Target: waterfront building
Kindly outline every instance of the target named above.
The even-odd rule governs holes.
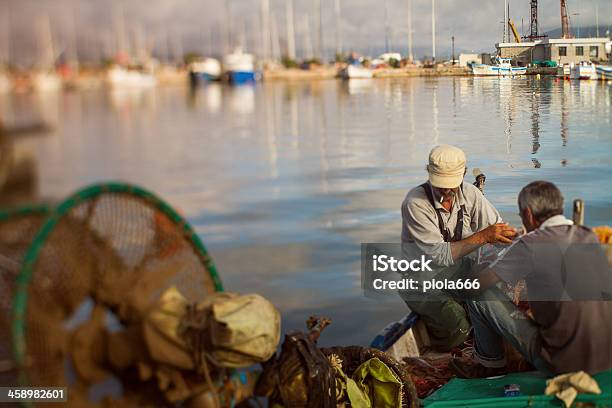
[[[553,61],[560,65],[588,61],[597,63],[609,61],[609,57],[607,53],[611,40],[607,38],[562,38],[556,39],[548,38],[544,38],[528,42],[497,43],[496,46],[498,53],[502,58],[511,58],[519,65],[523,66],[531,63],[534,61]]]

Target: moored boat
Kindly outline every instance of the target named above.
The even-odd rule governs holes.
[[[41,71],[33,74],[32,79],[32,86],[35,91],[40,92],[54,92],[59,91],[62,87],[62,78],[53,71]]]
[[[526,75],[526,67],[515,67],[511,65],[511,58],[497,58],[496,63],[492,65],[484,64],[476,64],[472,65],[472,74],[476,76],[507,76]]]
[[[255,82],[258,78],[258,74],[255,69],[255,63],[254,56],[248,53],[244,53],[241,49],[237,49],[232,53],[226,55],[223,60],[223,66],[229,82],[233,84],[241,84]]]
[[[338,74],[341,78],[346,79],[368,78],[372,78],[373,74],[372,70],[362,66],[362,65],[353,64],[349,64],[344,68],[340,70]]]
[[[204,60],[192,62],[189,67],[189,72],[191,83],[194,84],[201,82],[215,81],[221,78],[222,71],[220,61],[214,58],[205,58]]]
[[[571,70],[570,65],[568,64],[563,64],[565,65],[558,66],[557,69],[556,76],[562,78],[570,78]]]
[[[595,67],[598,79],[605,80],[612,80],[612,66],[608,65],[598,65]]]
[[[157,81],[154,75],[149,73],[138,70],[132,70],[119,66],[114,66],[107,72],[107,83],[113,88],[150,88],[155,86]]]
[[[595,65],[590,62],[583,61],[570,67],[570,79],[597,79],[597,72],[595,68]]]
[[[0,94],[9,93],[12,87],[10,79],[8,75],[1,71],[0,72]]]

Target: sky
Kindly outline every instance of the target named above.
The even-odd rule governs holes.
[[[32,63],[40,58],[41,38],[45,26],[42,22],[48,17],[56,54],[76,44],[80,57],[99,59],[116,49],[121,25],[118,21],[125,21],[126,44],[151,49],[162,58],[172,58],[189,51],[218,54],[227,49],[228,27],[233,45],[241,44],[252,52],[259,53],[262,48],[261,0],[0,0],[0,58],[15,60],[23,64]],[[453,34],[457,52],[491,52],[501,38],[504,0],[436,0],[436,49],[438,55],[449,55]],[[340,36],[343,50],[355,50],[367,55],[374,55],[385,49],[385,0],[339,0],[341,8]],[[408,3],[412,3],[413,27],[413,47],[417,56],[431,55],[431,0],[386,0],[390,27],[389,43],[392,49],[406,55],[408,32]],[[309,37],[311,49],[317,49],[316,2],[321,1],[323,45],[327,57],[331,57],[336,47],[335,0],[293,0],[298,57],[307,54]],[[612,23],[612,0],[567,0],[572,25],[595,26],[598,9],[600,31],[603,35]],[[279,48],[283,53],[286,48],[286,0],[268,0],[270,4],[272,26],[276,26]],[[539,0],[540,31],[548,31],[560,26],[559,0]],[[529,0],[509,0],[510,16],[521,34],[523,23],[527,33],[529,22]]]

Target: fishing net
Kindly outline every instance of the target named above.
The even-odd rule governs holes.
[[[20,208],[2,211],[0,213],[0,386],[15,385],[16,372],[13,360],[10,334],[11,330],[11,309],[16,287],[16,278],[23,263],[24,256],[35,235],[43,224],[49,211],[47,206],[25,206]]]
[[[31,386],[68,386],[71,390],[84,389],[108,378],[112,374],[106,362],[109,337],[131,338],[130,329],[136,327],[150,308],[166,288],[174,286],[190,301],[197,301],[222,288],[214,266],[200,240],[183,218],[154,195],[135,186],[113,183],[89,187],[66,199],[49,217],[33,240],[20,271],[13,311],[13,342],[15,357],[21,368],[21,381]],[[137,342],[131,342],[124,354],[131,355],[140,351]],[[123,359],[120,354],[115,360]]]

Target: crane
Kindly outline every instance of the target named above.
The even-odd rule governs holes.
[[[563,38],[571,38],[571,35],[569,29],[569,19],[567,11],[566,0],[560,0],[561,18],[562,39]]]
[[[516,43],[520,43],[521,41],[521,39],[513,21],[509,18],[508,19],[508,25],[514,37]]]

